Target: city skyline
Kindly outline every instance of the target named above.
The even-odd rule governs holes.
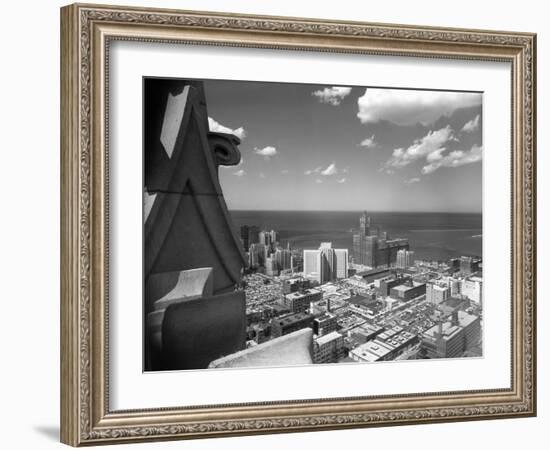
[[[417,212],[426,211],[480,213],[482,209],[482,94],[434,91],[236,81],[204,80],[208,108],[209,124],[212,131],[232,132],[241,139],[240,148],[242,159],[239,165],[220,169],[220,180],[228,207],[233,210],[270,210],[347,211],[388,211]]]
[[[355,88],[255,83],[206,85],[204,81],[149,79],[146,84],[144,151],[145,155],[144,214],[144,363],[145,371],[348,363],[483,356],[483,219],[479,212],[460,214],[480,201],[481,166],[480,95],[446,92],[377,90],[369,88],[357,93]],[[389,132],[363,137],[366,129],[384,123]],[[218,105],[231,104],[235,114],[225,117]],[[438,176],[444,176],[444,183],[434,187]]]

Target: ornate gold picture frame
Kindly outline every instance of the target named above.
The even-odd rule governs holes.
[[[536,415],[536,111],[536,36],[530,33],[440,28],[263,16],[75,4],[61,10],[61,441],[74,446],[144,441],[303,431],[515,417],[530,417]],[[506,187],[511,193],[511,330],[510,387],[471,391],[433,392],[300,400],[242,402],[201,406],[182,405],[170,408],[115,410],[110,406],[109,367],[109,182],[109,49],[114,41],[127,41],[283,50],[458,60],[507,62],[511,68],[511,119],[501,127],[511,128],[511,185]]]

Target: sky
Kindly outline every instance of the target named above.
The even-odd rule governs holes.
[[[232,132],[240,138],[241,163],[237,166],[220,167],[220,180],[229,209],[239,210],[428,211],[463,212],[481,212],[482,198],[482,93],[361,87],[239,81],[204,80],[210,131]]]

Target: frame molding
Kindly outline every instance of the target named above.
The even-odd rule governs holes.
[[[376,426],[529,416],[536,415],[536,161],[536,34],[442,28],[169,10],[76,4],[61,8],[61,441],[74,446],[163,439],[192,438]],[[131,411],[110,411],[108,394],[108,265],[108,190],[108,120],[107,101],[109,44],[110,40],[130,40],[187,43],[248,47],[441,58],[507,61],[512,65],[512,343],[512,385],[510,389],[279,402]]]

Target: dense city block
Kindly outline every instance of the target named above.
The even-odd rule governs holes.
[[[460,256],[443,261],[417,260],[406,236],[395,237],[371,223],[370,218],[365,211],[359,218],[359,229],[349,231],[353,243],[351,255],[347,248],[334,248],[331,242],[319,242],[319,248],[292,248],[288,241],[284,246],[279,242],[277,230],[261,230],[254,224],[242,226],[239,231],[248,264],[240,287],[245,291],[247,327],[247,349],[305,328],[313,330],[313,363],[366,362],[442,358],[473,357],[482,355],[482,261],[480,257]]]

